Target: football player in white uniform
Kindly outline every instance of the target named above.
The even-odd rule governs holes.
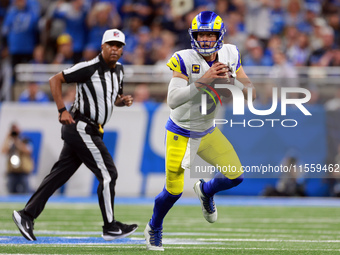
[[[167,102],[171,109],[170,117],[166,125],[167,132],[166,137],[166,182],[163,191],[156,196],[152,218],[145,228],[144,233],[148,250],[164,250],[162,243],[162,224],[165,216],[182,194],[184,185],[184,169],[189,167],[196,154],[213,166],[232,166],[237,171],[225,171],[217,173],[214,178],[207,182],[201,179],[194,186],[194,190],[200,200],[204,218],[211,223],[217,221],[217,210],[213,198],[214,194],[220,191],[229,189],[240,184],[243,179],[243,173],[240,161],[233,147],[228,140],[214,124],[216,109],[214,103],[204,115],[201,111],[200,102],[202,91],[206,91],[206,87],[213,88],[212,81],[217,78],[234,78],[234,85],[241,89],[246,99],[250,90],[255,100],[255,89],[242,68],[239,51],[235,45],[223,44],[223,39],[225,32],[224,24],[220,16],[210,11],[200,12],[193,20],[189,32],[191,39],[192,49],[177,51],[171,58],[167,64],[174,73],[169,85]],[[210,85],[206,84],[210,81]]]

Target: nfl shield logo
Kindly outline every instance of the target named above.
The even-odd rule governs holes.
[[[178,140],[178,136],[176,134],[174,137],[175,142],[176,141]]]
[[[114,32],[113,35],[115,37],[119,37],[119,32]]]

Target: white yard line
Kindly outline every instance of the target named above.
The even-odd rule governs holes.
[[[217,241],[222,242],[226,241],[241,242],[284,242],[311,243],[340,243],[340,240],[299,240],[293,239],[289,240],[275,239],[274,238],[270,239],[255,239],[229,238],[205,238],[199,238],[196,240],[201,241]]]
[[[259,229],[254,228],[248,229],[250,228],[209,228],[208,230],[212,232],[219,232],[217,233],[226,232],[240,232],[261,233],[298,233],[325,234],[329,234],[340,235],[340,231],[332,230],[299,230],[287,228],[288,229],[281,229],[283,228],[277,229],[267,229],[263,228]],[[192,230],[195,231],[200,231],[204,232],[207,231],[207,228],[199,228],[193,227]]]
[[[226,224],[235,223],[295,223],[302,223],[300,224],[309,223],[329,223],[333,224],[340,223],[340,219],[334,218],[315,217],[299,218],[290,219],[284,218],[245,218],[237,216],[238,217],[232,217],[228,216],[230,217],[225,217],[218,219],[219,224],[220,223],[228,223]],[[202,222],[202,218],[193,218],[189,219],[185,219],[185,221],[182,219],[172,219],[167,221],[167,223],[175,224],[179,224],[198,223]]]
[[[292,251],[296,252],[303,251],[309,251],[332,252],[340,252],[340,249],[311,249],[307,248],[305,249],[301,249],[291,248],[293,249],[285,248],[262,248],[250,247],[246,248],[238,247],[213,247],[209,246],[205,247],[205,246],[194,247],[190,246],[186,247],[182,246],[168,245],[170,246],[165,246],[166,251],[168,249],[191,250],[195,249],[204,250],[257,250],[262,251],[260,250],[267,251]],[[94,244],[86,245],[85,243],[86,247],[101,248],[106,248],[110,247],[126,249],[134,249],[138,247],[145,246],[141,244],[135,245],[107,244],[109,245],[97,244],[99,245]],[[59,247],[76,248],[80,247],[77,245],[59,244],[61,245],[48,245],[48,247],[61,248]],[[34,247],[39,248],[44,248],[47,246],[45,245],[34,245]],[[39,255],[37,254],[33,254],[33,253],[30,255]],[[6,254],[8,253],[4,253],[2,254]],[[0,246],[2,246],[1,243]]]

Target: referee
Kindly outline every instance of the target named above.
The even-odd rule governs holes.
[[[102,139],[103,135],[103,127],[109,120],[112,114],[113,106],[131,106],[133,101],[132,95],[123,96],[123,78],[124,74],[123,67],[118,61],[122,55],[125,42],[125,35],[118,29],[105,30],[102,40],[101,53],[91,61],[81,62],[57,74],[50,79],[50,88],[59,112],[59,120],[62,124],[62,137],[64,144],[58,160],[54,165],[37,190],[30,199],[23,210],[13,212],[13,219],[23,236],[29,241],[37,240],[33,233],[33,222],[43,210],[47,201],[57,189],[67,182],[79,167],[83,163],[93,172],[99,181],[99,185],[97,191],[99,203],[104,223],[102,237],[107,240],[125,237],[133,233],[138,228],[136,224],[129,225],[116,221],[114,215],[114,207],[115,185],[117,177],[117,171],[112,158],[107,149]],[[62,97],[62,85],[64,83],[77,83],[77,92],[75,101],[71,108],[69,113],[66,109]]]

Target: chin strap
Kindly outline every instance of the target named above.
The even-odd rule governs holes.
[[[194,40],[197,52],[198,52],[202,55],[205,56],[209,56],[213,54],[213,53],[218,51],[220,49],[217,49],[217,40],[211,48],[201,48],[199,43],[197,42],[199,41]],[[212,43],[211,41],[210,43]],[[210,51],[212,52],[209,52]]]

